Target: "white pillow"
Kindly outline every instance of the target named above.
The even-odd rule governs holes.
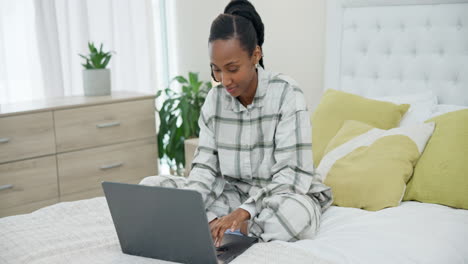
[[[440,105],[436,105],[432,114],[431,113],[431,118],[437,116],[444,114],[449,112],[456,111],[464,109],[468,109],[468,106],[453,105],[441,104]]]
[[[374,97],[370,97],[372,99],[390,102],[397,104],[409,104],[411,105],[409,109],[403,117],[400,123],[400,127],[409,125],[417,123],[421,123],[430,118],[435,110],[438,102],[437,97],[432,91],[428,91],[422,93],[396,96]]]

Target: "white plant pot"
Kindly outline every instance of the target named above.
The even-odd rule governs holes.
[[[83,80],[84,92],[85,96],[95,96],[110,95],[111,90],[110,71],[109,69],[84,69],[83,72]]]

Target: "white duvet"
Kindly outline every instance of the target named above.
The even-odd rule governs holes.
[[[306,233],[305,239],[295,243],[277,242],[256,244],[232,263],[468,263],[468,210],[458,210],[438,205],[409,202],[405,202],[399,207],[382,210],[378,212],[370,212],[357,209],[332,207],[324,213],[320,229],[315,238]],[[105,199],[101,197],[93,199],[58,204],[44,208],[30,214],[0,218],[0,263],[169,263],[164,261],[126,255],[121,252]]]

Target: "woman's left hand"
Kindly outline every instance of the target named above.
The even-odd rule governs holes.
[[[241,226],[245,221],[250,219],[250,213],[242,208],[238,208],[229,214],[225,216],[220,218],[211,225],[210,226],[212,237],[214,241],[215,247],[219,247],[223,238],[224,234],[226,230],[231,229],[231,232],[241,228]]]

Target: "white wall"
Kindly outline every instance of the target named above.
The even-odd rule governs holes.
[[[267,70],[285,73],[298,81],[305,94],[310,110],[315,109],[323,90],[324,49],[325,15],[325,0],[293,0],[289,1],[251,0],[262,18],[265,26],[264,63]],[[216,16],[221,13],[228,2],[227,0],[202,0],[198,1],[182,0],[169,0],[172,4],[171,10],[175,15],[173,35],[175,39],[177,55],[175,62],[177,71],[173,73],[185,75],[190,71],[199,72],[202,79],[210,80],[209,62],[207,42],[211,23]]]

